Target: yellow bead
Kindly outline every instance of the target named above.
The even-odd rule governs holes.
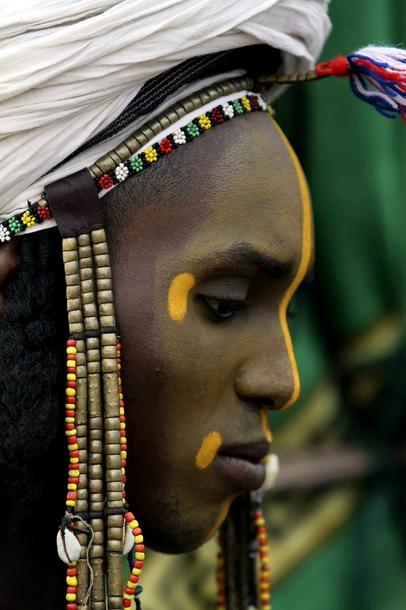
[[[135,555],[136,560],[143,561],[145,558],[145,553],[141,552],[136,552]]]
[[[76,576],[67,576],[66,578],[66,582],[68,586],[77,586],[77,580]]]
[[[127,451],[121,451],[120,454],[121,459],[126,459],[127,457]]]
[[[72,602],[76,600],[76,594],[72,593],[67,593],[66,596],[66,600],[68,601],[72,601]]]
[[[130,522],[129,523],[129,527],[132,529],[139,527],[139,524],[137,520],[135,519],[134,519]]]
[[[123,399],[123,394],[121,393],[119,393],[119,397],[122,401]]]
[[[133,599],[133,595],[128,594],[124,592],[123,595],[123,599],[131,600]]]
[[[76,436],[77,432],[77,430],[75,429],[71,430],[67,430],[65,431],[65,435],[69,437],[70,436]]]
[[[119,413],[121,414],[119,415],[124,415],[125,413],[124,407],[120,407]]]
[[[122,444],[126,444],[127,442],[127,438],[123,436],[124,437],[120,437],[120,443]]]
[[[68,483],[67,488],[69,490],[73,491],[77,489],[77,484],[75,483]]]
[[[137,568],[133,567],[135,568],[132,568],[132,574],[134,575],[138,575],[138,577],[141,573],[141,569]]]
[[[73,500],[66,500],[66,505],[69,506],[74,507],[75,505],[75,501]]]
[[[79,463],[79,458],[77,457],[75,458],[70,458],[70,463],[74,463],[75,464]]]
[[[125,422],[120,422],[120,429],[124,430],[126,427],[126,426]]]
[[[141,534],[136,536],[135,535],[134,540],[136,544],[140,544],[142,543],[144,539],[143,538],[143,534],[142,536]]]
[[[66,388],[65,392],[67,396],[75,396],[76,394],[76,390],[73,388],[68,388],[70,387]]]
[[[70,477],[78,477],[80,473],[79,474],[79,470],[69,470],[68,473]]]
[[[75,410],[76,408],[75,404],[70,404],[66,403],[65,405],[65,409],[71,410]]]
[[[76,379],[76,374],[72,373],[68,373],[67,376],[67,380],[71,381],[75,381]]]
[[[137,584],[130,581],[127,582],[127,587],[133,589],[135,589],[137,585]]]
[[[70,368],[75,368],[76,366],[76,360],[67,360],[67,367]]]
[[[75,418],[73,417],[65,417],[65,423],[75,423]]]
[[[78,450],[78,444],[76,443],[74,444],[68,444],[68,451],[74,451]]]
[[[68,354],[76,354],[77,352],[76,347],[72,346],[68,346],[70,347],[67,347],[66,352]]]

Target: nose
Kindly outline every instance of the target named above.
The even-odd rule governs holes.
[[[250,402],[254,402],[261,408],[265,408],[276,411],[288,408],[297,400],[300,390],[300,385],[297,367],[290,335],[288,329],[279,324],[277,333],[274,329],[267,332],[263,330],[251,335],[249,347],[245,352],[246,356],[238,371],[235,382],[235,389],[239,397]]]

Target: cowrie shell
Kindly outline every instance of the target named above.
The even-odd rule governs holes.
[[[58,554],[61,560],[67,564],[77,561],[79,559],[81,550],[81,546],[75,535],[69,529],[65,528],[63,534],[61,530],[59,530],[56,538]]]
[[[133,536],[131,528],[128,523],[126,523],[123,528],[123,550],[122,552],[124,556],[128,554],[132,549],[134,544],[134,536]]]

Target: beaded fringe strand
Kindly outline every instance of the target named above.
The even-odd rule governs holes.
[[[68,320],[71,337],[67,343],[67,379],[65,417],[65,431],[68,439],[69,463],[66,513],[61,526],[62,548],[73,548],[72,556],[62,549],[62,556],[68,564],[66,579],[66,610],[106,610],[119,610],[131,607],[132,599],[140,593],[138,582],[144,559],[143,535],[134,515],[128,511],[125,498],[125,472],[127,453],[126,425],[121,378],[121,346],[117,338],[109,257],[104,228],[80,236],[63,240],[63,254],[67,287]],[[129,578],[123,592],[122,579],[123,546],[127,553],[135,544],[135,554]]]

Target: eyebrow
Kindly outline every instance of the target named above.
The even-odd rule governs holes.
[[[199,264],[205,264],[213,268],[221,268],[222,266],[233,267],[248,265],[255,267],[271,278],[275,278],[284,277],[292,273],[296,265],[294,260],[283,261],[263,253],[257,250],[248,244],[241,243],[227,250],[215,252],[209,256],[198,260]]]

